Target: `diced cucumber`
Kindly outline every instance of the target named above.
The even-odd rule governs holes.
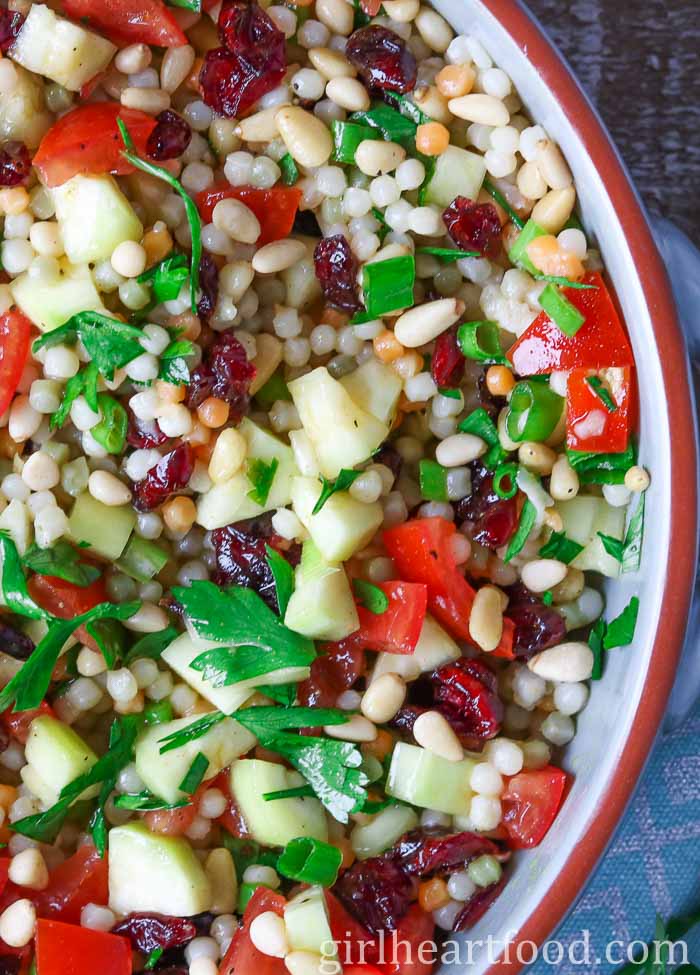
[[[268,463],[277,458],[278,465],[265,506],[260,506],[248,496],[253,487],[243,468],[228,481],[214,485],[198,499],[197,522],[208,530],[223,527],[236,521],[257,516],[263,512],[287,505],[291,498],[291,480],[298,473],[292,450],[276,437],[246,418],[241,423],[238,429],[248,443],[248,459],[261,459]]]
[[[287,627],[313,639],[338,641],[359,628],[359,620],[348,578],[342,565],[331,565],[322,558],[313,540],[307,540],[304,544],[301,562],[295,571],[295,588],[288,605],[284,620]]]
[[[458,196],[463,196],[475,200],[481,188],[486,174],[486,166],[482,157],[468,150],[451,145],[436,159],[435,171],[426,189],[425,202],[447,207]]]
[[[305,951],[322,956],[323,960],[321,970],[326,971],[329,961],[337,959],[337,948],[332,935],[323,888],[319,886],[313,886],[302,891],[288,901],[284,908],[284,918],[288,943],[292,951]]]
[[[27,317],[42,331],[49,331],[61,325],[78,312],[88,310],[106,313],[87,264],[72,265],[66,261],[61,261],[58,275],[31,276],[26,272],[14,279],[9,286],[14,300]]]
[[[315,478],[297,477],[292,482],[292,501],[293,509],[310,534],[324,559],[331,563],[343,562],[369,542],[383,521],[382,507],[378,502],[366,503],[356,500],[347,492],[339,491],[332,495],[317,514],[312,513],[321,491],[321,486]]]
[[[197,754],[201,752],[210,761],[204,779],[212,778],[255,745],[256,739],[249,731],[233,719],[227,718],[212,726],[206,734],[179,747],[161,754],[161,739],[191,725],[196,718],[186,717],[148,727],[140,734],[135,747],[135,764],[140,777],[151,792],[170,803],[182,798],[183,794],[179,787]]]
[[[14,61],[35,73],[51,79],[71,91],[78,91],[89,81],[106,68],[117,49],[111,42],[100,36],[56,15],[48,6],[33,3],[9,54]]]
[[[106,506],[94,498],[87,491],[76,497],[68,523],[69,533],[75,543],[87,542],[96,553],[111,561],[116,561],[122,554],[136,522],[136,513],[130,505],[118,506]]]
[[[187,840],[183,837],[151,833],[143,822],[133,822],[126,825],[112,828],[109,834],[109,905],[119,916],[135,912],[159,913],[176,917],[190,917],[209,910],[211,903],[211,888],[202,866]]]
[[[71,727],[48,715],[36,717],[31,723],[25,750],[26,764],[21,771],[22,780],[40,800],[49,807],[57,802],[60,793],[67,784],[90,769],[97,760],[97,756]],[[94,797],[100,790],[97,785],[85,791],[81,797],[85,799]]]
[[[99,261],[109,258],[117,245],[127,240],[139,241],[143,234],[143,225],[136,215],[130,203],[120,189],[113,177],[107,175],[97,176],[77,175],[52,191],[59,226],[66,255],[72,263],[78,264]]]
[[[289,440],[293,452],[296,465],[300,474],[304,476],[308,476],[316,478],[320,477],[319,465],[313,445],[308,435],[303,429],[295,430],[289,432]]]
[[[335,478],[342,468],[351,468],[368,458],[372,453],[387,437],[389,430],[388,426],[356,404],[341,383],[333,378],[325,367],[320,367],[288,384],[303,427],[314,446],[322,474],[329,478]]]
[[[419,807],[437,810],[452,815],[467,815],[472,794],[469,783],[475,762],[467,757],[458,762],[451,762],[418,746],[399,741],[394,748],[386,786],[386,793]]]
[[[530,218],[526,223],[509,252],[509,258],[513,264],[522,267],[533,275],[537,271],[527,253],[527,248],[530,243],[538,237],[546,235],[547,231]]]
[[[354,402],[368,413],[374,416],[383,423],[390,425],[393,421],[403,384],[396,371],[373,358],[348,375],[339,380]]]
[[[430,615],[426,614],[417,645],[413,654],[407,655],[378,652],[372,676],[372,681],[386,673],[397,673],[409,680],[415,679],[420,673],[429,672],[446,663],[460,658],[462,654],[460,648],[444,629]]]
[[[388,849],[406,832],[416,827],[419,822],[418,817],[413,809],[405,805],[391,805],[381,811],[366,825],[356,825],[353,829],[350,836],[352,847],[358,859],[362,860],[376,856]]]
[[[20,141],[25,143],[30,150],[36,149],[45,133],[53,122],[53,118],[46,109],[43,84],[40,78],[16,64],[16,78],[10,91],[3,91],[0,101],[0,141]]]
[[[318,240],[303,237],[301,241],[307,245],[307,254],[288,268],[280,272],[279,276],[286,289],[284,305],[302,310],[307,308],[321,296],[320,284],[316,275],[313,257],[313,249]]]
[[[31,533],[31,526],[27,506],[17,499],[13,499],[0,514],[0,531],[7,532],[17,548],[20,555],[24,554],[29,546]]]
[[[596,571],[613,578],[620,574],[620,563],[606,552],[598,535],[598,531],[617,539],[622,539],[624,535],[626,514],[626,508],[610,506],[602,497],[578,496],[569,501],[558,502],[556,506],[562,518],[563,530],[568,537],[585,547],[571,563],[572,567],[583,570]]]
[[[168,555],[166,551],[155,543],[133,534],[130,539],[117,565],[120,570],[134,579],[141,582],[146,582],[150,580],[160,572],[168,561]]]
[[[243,759],[234,762],[231,768],[231,792],[253,839],[267,846],[283,846],[296,837],[305,836],[326,842],[328,837],[326,817],[320,801],[314,797],[285,798],[267,801],[263,798],[264,794],[296,787],[305,783],[303,777],[279,764],[255,759]]]

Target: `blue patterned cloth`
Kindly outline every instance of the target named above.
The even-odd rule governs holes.
[[[633,801],[608,850],[575,907],[553,937],[566,945],[582,936],[582,931],[588,928],[593,949],[602,957],[607,942],[617,940],[629,943],[637,939],[647,942],[653,938],[656,914],[666,918],[700,911],[700,710],[699,706],[679,728],[658,740]],[[527,969],[533,975],[550,975],[555,969],[558,975],[598,975],[615,971],[616,966],[604,962],[585,968],[570,963],[566,956],[557,969],[540,959]],[[690,960],[700,965],[700,926],[687,939]]]

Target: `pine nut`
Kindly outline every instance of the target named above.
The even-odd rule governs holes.
[[[354,21],[354,11],[352,5],[344,0],[317,0],[315,8],[316,18],[327,27],[332,33],[347,36],[353,31]]]
[[[228,235],[231,239],[242,243],[251,244],[255,243],[260,235],[261,229],[258,219],[251,209],[242,202],[236,199],[223,199],[218,202],[214,208],[212,215],[214,226]]]
[[[449,126],[453,121],[453,117],[449,109],[447,98],[442,95],[436,86],[431,85],[429,86],[422,86],[414,90],[414,99],[416,104],[420,107],[421,111],[435,121],[440,123],[445,126]]]
[[[578,475],[569,462],[568,458],[562,454],[555,462],[552,468],[549,488],[549,492],[553,499],[561,501],[570,500],[578,494],[579,488],[579,479]]]
[[[256,354],[253,361],[256,371],[256,375],[250,385],[250,395],[254,395],[268,380],[276,370],[282,361],[283,349],[282,343],[275,337],[266,333],[259,333],[256,337]]]
[[[242,466],[246,456],[248,447],[247,442],[241,433],[236,428],[227,428],[220,433],[216,441],[207,472],[212,481],[216,484],[230,480]]]
[[[234,913],[237,901],[238,883],[233,859],[229,851],[222,847],[211,850],[206,859],[204,865],[205,872],[209,881],[212,894],[212,901],[210,909],[216,915]]]
[[[398,342],[405,347],[416,348],[423,346],[434,339],[458,320],[464,310],[463,302],[454,298],[447,298],[435,300],[413,308],[402,314],[395,323],[394,334]]]
[[[391,19],[399,23],[409,23],[415,19],[419,10],[419,0],[386,0],[383,6],[386,13]]]
[[[644,491],[649,487],[650,481],[650,477],[646,470],[640,466],[633,466],[626,472],[624,480],[624,485],[628,490],[636,493],[640,493]]]
[[[33,938],[36,925],[36,910],[32,901],[23,898],[13,902],[0,916],[0,938],[12,947],[24,947]]]
[[[234,132],[241,140],[248,142],[266,142],[275,139],[279,134],[277,116],[280,109],[279,104],[270,108],[262,110],[241,120],[237,125]]]
[[[152,54],[150,48],[145,44],[137,43],[128,46],[117,52],[114,63],[118,71],[127,75],[139,73],[147,68],[151,62]]]
[[[545,592],[561,582],[565,578],[567,571],[567,564],[555,559],[542,558],[526,563],[521,570],[521,578],[526,587],[533,592]]]
[[[324,727],[324,731],[328,736],[341,740],[355,742],[373,742],[377,737],[378,732],[376,726],[368,718],[361,715],[356,714],[351,716],[349,721],[343,724],[337,725],[331,725]]]
[[[534,161],[524,163],[517,173],[517,184],[518,188],[524,197],[534,200],[540,200],[547,192],[547,185],[539,170],[537,165]]]
[[[496,97],[484,94],[469,94],[448,101],[448,107],[454,116],[468,121],[496,127],[508,125],[510,114],[502,101]]]
[[[287,106],[278,111],[276,119],[279,132],[292,157],[303,166],[314,168],[323,165],[331,155],[333,143],[329,130],[321,120],[311,113],[297,106]]]
[[[40,851],[34,848],[28,848],[15,855],[10,862],[8,873],[9,880],[19,886],[35,890],[44,890],[49,884],[49,875],[46,863]]]
[[[570,217],[574,206],[576,196],[573,185],[562,189],[552,189],[536,203],[531,215],[532,219],[550,234],[558,234]]]
[[[545,140],[538,145],[535,159],[542,176],[549,186],[555,190],[563,190],[571,186],[573,179],[571,172],[558,146],[550,140]]]
[[[369,108],[370,102],[369,94],[363,84],[355,78],[339,77],[328,81],[326,88],[326,96],[334,102],[349,111],[363,111]]]
[[[566,577],[556,586],[552,590],[552,598],[554,604],[566,603],[577,599],[583,591],[585,584],[585,577],[584,572],[569,565]]]
[[[426,711],[418,716],[413,727],[413,734],[416,742],[427,750],[449,761],[457,762],[462,760],[464,756],[461,744],[447,720],[437,711]]]
[[[295,950],[286,955],[284,960],[284,964],[290,975],[323,975],[329,959],[325,958],[320,955],[313,952],[302,950]]]
[[[363,696],[360,708],[365,717],[376,724],[385,724],[393,718],[401,707],[405,699],[407,690],[405,682],[398,674],[386,673],[370,685]]]
[[[452,29],[444,18],[433,9],[426,7],[422,7],[415,19],[415,26],[426,45],[434,51],[440,54],[444,53],[447,49],[454,36]]]
[[[120,506],[130,503],[132,496],[130,489],[113,474],[107,471],[98,470],[90,474],[88,481],[88,491],[95,499],[108,506]]]
[[[503,627],[502,593],[495,587],[486,585],[478,590],[474,598],[469,620],[469,633],[476,644],[485,652],[491,652],[496,649],[502,637]]]
[[[437,445],[436,452],[436,459],[443,467],[457,467],[471,462],[486,453],[486,444],[480,437],[467,433],[457,433],[446,438]]]
[[[309,49],[308,54],[309,60],[315,69],[327,79],[346,77],[351,78],[356,77],[357,72],[353,65],[338,51],[327,48],[318,47]]]
[[[406,152],[404,148],[393,142],[384,142],[370,139],[360,142],[355,154],[355,164],[365,175],[372,176],[389,173],[397,168],[402,163],[406,156]]]
[[[164,610],[153,603],[143,601],[138,611],[126,620],[123,624],[126,628],[134,632],[145,633],[159,632],[168,626],[168,617]]]
[[[272,911],[266,911],[255,917],[251,923],[249,932],[252,943],[261,953],[269,956],[283,958],[288,953],[289,949],[284,919]]]
[[[266,244],[256,252],[252,259],[252,266],[255,271],[262,274],[270,274],[279,272],[293,266],[306,255],[306,247],[303,242],[292,239],[283,239]]]
[[[560,644],[538,653],[529,660],[527,666],[534,673],[546,680],[561,682],[576,682],[588,680],[592,674],[594,659],[593,653],[587,643],[573,641]]]
[[[551,473],[557,457],[556,453],[544,444],[533,442],[525,442],[520,447],[518,453],[518,458],[521,464],[530,470],[543,475],[547,475]]]
[[[186,80],[193,68],[196,53],[191,45],[184,45],[179,47],[167,48],[163,57],[160,74],[161,86],[166,92],[173,93]]]
[[[170,95],[165,91],[159,88],[150,88],[128,87],[122,91],[120,100],[123,107],[138,109],[148,114],[156,115],[170,107]]]

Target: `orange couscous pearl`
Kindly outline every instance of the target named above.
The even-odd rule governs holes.
[[[172,328],[178,330],[180,338],[192,341],[196,341],[199,337],[201,333],[201,323],[199,318],[190,312],[185,312],[175,317],[171,323]]]
[[[196,508],[194,503],[190,497],[180,496],[167,501],[164,505],[162,511],[163,518],[166,525],[170,530],[179,534],[189,531],[194,523],[196,515]]]
[[[146,232],[142,241],[142,245],[146,251],[147,265],[149,267],[158,263],[164,259],[172,250],[173,246],[173,240],[167,228],[160,230],[151,229]]]
[[[339,849],[342,855],[340,870],[346,870],[354,863],[356,856],[348,837],[341,837],[334,841],[332,845]]]
[[[437,75],[435,81],[439,92],[446,98],[460,97],[471,92],[476,76],[475,71],[468,65],[446,65]]]
[[[425,912],[430,913],[446,905],[451,900],[448,890],[447,885],[443,879],[439,878],[434,878],[420,884],[418,898],[421,907]]]
[[[537,269],[546,275],[560,276],[575,280],[583,276],[584,270],[581,260],[573,253],[561,248],[556,238],[552,235],[543,235],[531,241],[527,248],[528,256]]]
[[[155,388],[160,401],[168,403],[180,403],[185,399],[186,393],[186,386],[177,385],[160,380],[156,380]]]
[[[383,729],[379,729],[376,737],[373,742],[364,743],[362,747],[363,754],[372,756],[381,761],[389,754],[394,744],[394,740],[391,734]]]
[[[445,126],[438,122],[428,122],[418,126],[416,133],[416,148],[425,155],[432,156],[438,156],[445,152],[450,143],[450,135],[449,131]]]
[[[230,410],[229,404],[222,400],[216,397],[208,397],[197,409],[197,414],[200,421],[205,427],[215,429],[224,425],[228,419]]]
[[[372,340],[375,354],[382,362],[388,363],[392,362],[404,354],[404,348],[391,331],[386,330]]]
[[[489,392],[495,396],[506,396],[514,387],[515,381],[511,370],[504,366],[494,365],[489,367],[486,373],[486,385]]]

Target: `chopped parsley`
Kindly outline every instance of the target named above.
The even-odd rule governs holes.
[[[510,540],[503,561],[508,562],[520,552],[525,544],[534,526],[537,514],[537,510],[528,497],[525,501],[520,514],[519,524],[515,533]]]
[[[140,283],[150,283],[156,304],[176,299],[189,274],[188,261],[184,255],[171,255],[142,273],[137,279]]]
[[[602,677],[604,651],[628,645],[633,640],[639,611],[639,600],[636,596],[631,598],[628,604],[619,616],[607,623],[602,617],[594,625],[589,636],[589,644],[594,656],[594,664],[591,679],[598,680]]]
[[[598,398],[600,399],[608,413],[613,413],[617,411],[617,405],[601,379],[597,376],[590,376],[585,379],[587,384]]]
[[[91,362],[87,367],[68,380],[64,389],[60,408],[52,414],[50,420],[50,430],[60,429],[68,418],[72,405],[81,394],[95,414],[99,411],[97,387],[99,372],[95,363]]]
[[[280,553],[270,546],[266,544],[266,559],[275,583],[275,589],[280,617],[284,618],[285,612],[294,589],[294,572],[292,566]]]
[[[128,423],[128,415],[125,409],[117,399],[105,393],[98,393],[98,405],[102,418],[96,425],[91,428],[90,432],[94,439],[110,454],[118,455],[123,452],[126,442]]]
[[[337,478],[333,481],[322,477],[322,487],[321,492],[312,510],[312,515],[318,514],[331,496],[337,492],[343,491],[347,491],[352,484],[360,474],[362,472],[344,468],[339,471]]]
[[[65,323],[57,328],[45,333],[34,342],[32,349],[34,355],[42,349],[61,344],[75,344],[79,339],[84,346],[92,362],[100,374],[110,381],[114,379],[114,373],[117,368],[122,368],[144,352],[140,344],[142,333],[140,329],[104,314],[94,311],[83,311],[74,315]]]
[[[174,339],[160,355],[160,365],[159,378],[174,385],[187,385],[190,380],[190,373],[186,358],[192,355],[195,349],[193,343],[188,340]]]
[[[272,484],[279,465],[279,459],[274,457],[269,463],[260,458],[252,458],[248,460],[246,472],[248,479],[252,486],[252,490],[248,492],[248,497],[262,507],[267,503]]]
[[[15,543],[5,531],[0,531],[0,560],[3,601],[9,611],[18,615],[28,618],[49,620],[51,616],[47,611],[37,605],[28,592],[26,579],[22,567],[22,563]]]
[[[479,407],[460,422],[458,428],[460,432],[470,433],[483,439],[490,448],[481,460],[489,469],[494,470],[500,466],[508,455],[501,445],[497,428],[493,420],[483,407]]]
[[[548,540],[539,550],[539,555],[544,558],[552,558],[567,564],[573,561],[583,550],[584,546],[567,537],[565,533],[553,531]]]

